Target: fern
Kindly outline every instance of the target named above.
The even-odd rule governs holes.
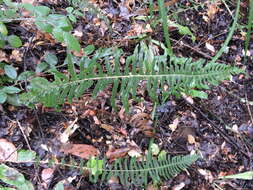
[[[136,186],[140,186],[142,187],[148,185],[148,179],[151,178],[153,182],[159,182],[163,179],[167,180],[172,178],[190,166],[194,162],[199,158],[199,155],[195,154],[196,155],[177,156],[170,158],[169,156],[165,156],[158,160],[150,155],[148,156],[146,161],[138,162],[135,157],[130,159],[127,158],[123,159],[118,159],[112,164],[108,164],[104,159],[102,168],[97,167],[95,168],[97,172],[93,176],[91,170],[89,177],[91,182],[96,183],[99,179],[99,175],[101,174],[100,182],[108,181],[111,177],[118,178],[121,184],[125,186],[129,186],[134,183]]]
[[[163,95],[163,99],[168,92],[163,89],[166,84],[170,87],[170,91],[176,93],[190,89],[196,88],[200,89],[207,88],[209,84],[217,85],[222,81],[230,78],[232,74],[239,74],[242,70],[232,66],[216,63],[207,63],[203,60],[199,60],[194,62],[190,59],[174,57],[170,57],[170,60],[167,60],[167,55],[155,56],[152,48],[141,42],[141,46],[137,46],[133,54],[127,57],[123,70],[119,59],[123,56],[123,50],[110,48],[97,50],[92,58],[84,57],[80,60],[76,60],[74,56],[69,53],[65,61],[68,66],[68,76],[54,69],[49,71],[54,75],[54,80],[49,82],[46,78],[36,77],[30,81],[30,88],[29,92],[22,95],[21,99],[26,105],[31,106],[35,103],[40,102],[49,107],[56,107],[64,103],[66,99],[69,103],[74,98],[82,96],[85,91],[93,86],[93,97],[108,86],[112,87],[111,103],[115,108],[115,100],[118,93],[125,108],[128,110],[128,100],[130,96],[137,100],[136,92],[140,81],[146,80],[146,87],[149,94],[153,101],[158,102],[158,88]]]

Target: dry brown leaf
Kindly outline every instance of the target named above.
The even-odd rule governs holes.
[[[44,169],[43,169],[41,173],[42,185],[46,188],[48,188],[48,186],[50,183],[53,177],[54,169],[50,168],[46,168]]]
[[[176,130],[179,122],[179,120],[177,117],[173,122],[173,123],[169,125],[169,127],[172,131],[172,132]]]
[[[18,157],[18,156],[15,145],[13,143],[9,142],[5,139],[0,139],[0,161],[6,162],[4,161],[16,162]]]
[[[110,125],[106,124],[101,124],[100,127],[104,129],[110,133],[114,133],[115,131],[114,132],[114,127]]]
[[[12,52],[11,57],[10,55],[10,59],[14,59],[16,61],[21,62],[22,60],[22,56],[21,52],[17,49],[14,49]]]
[[[195,144],[196,143],[195,139],[193,135],[189,134],[187,137],[188,143],[191,144]]]
[[[127,155],[127,154],[130,150],[130,148],[128,147],[117,149],[112,148],[110,147],[108,151],[106,153],[106,157],[111,160],[118,159],[116,158],[121,158]]]
[[[69,154],[74,155],[80,157],[84,159],[91,159],[89,158],[93,156],[95,157],[100,154],[98,149],[91,145],[83,144],[65,144],[61,147],[60,151],[66,153],[64,154]]]
[[[5,61],[5,62],[9,62],[9,60],[6,55],[6,53],[0,50],[0,62]]]
[[[207,11],[207,15],[210,21],[211,20],[212,20],[217,12],[219,11],[219,7],[217,7],[221,4],[220,3],[219,1],[216,1],[211,3],[209,2],[208,1],[207,8],[208,8]]]

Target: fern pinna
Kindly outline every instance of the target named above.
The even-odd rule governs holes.
[[[147,185],[150,178],[154,182],[160,182],[164,179],[171,179],[182,171],[186,169],[195,161],[201,157],[197,154],[192,155],[180,156],[175,156],[171,158],[168,156],[161,157],[160,159],[156,159],[150,155],[148,156],[146,161],[137,161],[135,157],[131,158],[132,159],[127,158],[123,159],[118,159],[112,164],[108,164],[104,159],[102,168],[95,165],[91,170],[98,171],[93,174],[90,170],[89,175],[90,181],[94,183],[100,181],[100,183],[108,181],[113,177],[119,179],[121,184],[125,186],[130,186],[132,183],[136,186],[140,186],[142,187]],[[98,176],[101,175],[101,177]]]
[[[40,77],[33,78],[30,82],[30,88],[29,92],[22,95],[21,98],[25,104],[31,106],[35,103],[40,102],[49,107],[55,107],[64,103],[66,99],[71,102],[73,98],[79,98],[88,89],[93,88],[93,97],[108,86],[112,86],[111,102],[114,107],[117,94],[119,95],[125,108],[128,110],[128,102],[129,96],[136,99],[136,92],[140,81],[145,80],[147,90],[152,100],[158,102],[158,97],[159,93],[163,94],[162,99],[166,98],[166,94],[176,92],[181,92],[196,88],[201,89],[208,88],[207,84],[217,85],[223,80],[227,79],[233,74],[237,74],[243,71],[239,68],[228,65],[217,63],[207,63],[203,60],[199,60],[194,62],[190,59],[174,57],[168,58],[167,54],[161,55],[156,55],[152,49],[142,42],[142,45],[136,47],[134,53],[126,58],[124,65],[119,61],[123,55],[123,50],[116,48],[98,49],[91,58],[84,56],[79,60],[71,54],[69,52],[64,63],[68,65],[68,75],[62,73],[53,68],[49,72],[54,75],[54,80],[50,81],[44,78]],[[163,89],[165,85],[169,86],[169,91]]]

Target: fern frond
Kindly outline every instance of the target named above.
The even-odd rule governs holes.
[[[188,155],[184,156],[177,156],[170,158],[168,155],[159,160],[150,156],[146,161],[140,161],[142,162],[137,161],[135,157],[130,159],[127,158],[123,159],[118,159],[112,164],[107,164],[106,160],[103,163],[103,168],[96,168],[97,172],[97,175],[92,175],[92,172],[90,172],[90,180],[95,183],[99,180],[98,175],[102,173],[100,180],[101,183],[110,180],[111,177],[118,178],[121,184],[125,186],[129,186],[134,183],[136,186],[140,186],[142,187],[147,185],[148,179],[152,179],[152,181],[157,182],[161,181],[161,179],[170,179],[172,178],[187,168],[194,162],[199,158],[199,155]]]
[[[126,109],[128,109],[128,99],[130,96],[135,98],[138,87],[140,81],[146,80],[146,87],[149,94],[153,101],[158,101],[158,88],[163,93],[167,93],[164,89],[164,85],[168,85],[171,90],[177,91],[196,88],[200,89],[205,88],[208,84],[217,85],[222,81],[230,78],[232,74],[239,74],[242,70],[232,66],[218,63],[207,63],[203,60],[199,60],[194,62],[190,59],[174,57],[170,57],[170,61],[165,61],[163,57],[154,55],[150,56],[151,51],[143,44],[141,46],[137,46],[133,54],[127,57],[123,70],[121,72],[121,67],[120,59],[123,54],[122,50],[118,49],[99,49],[92,58],[84,58],[78,62],[79,67],[75,65],[73,55],[68,54],[65,61],[68,65],[69,77],[56,70],[49,71],[54,75],[54,81],[50,82],[44,78],[36,77],[30,81],[30,89],[28,93],[23,94],[21,100],[27,105],[32,105],[35,103],[40,102],[49,107],[55,107],[64,103],[66,99],[71,102],[73,98],[79,98],[88,89],[93,87],[93,97],[108,86],[112,86],[112,95],[111,99],[114,107],[115,100],[118,93]]]

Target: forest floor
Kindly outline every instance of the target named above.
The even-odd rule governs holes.
[[[248,60],[244,62],[245,25],[247,25],[248,1],[242,1],[238,26],[230,41],[226,52],[219,58],[218,62],[237,66],[246,70],[247,76],[243,74],[233,76],[232,80],[224,82],[205,91],[208,95],[208,99],[203,99],[187,97],[179,98],[172,96],[164,103],[157,106],[154,112],[154,106],[144,89],[138,89],[144,101],[136,102],[130,99],[130,110],[127,114],[122,106],[117,113],[113,111],[110,105],[110,89],[108,88],[98,94],[96,98],[92,98],[91,92],[87,91],[81,98],[70,103],[65,103],[59,111],[39,104],[33,109],[23,106],[17,107],[7,104],[1,105],[0,118],[0,138],[5,139],[19,149],[33,150],[43,160],[51,158],[59,159],[72,157],[86,158],[85,151],[98,151],[101,158],[106,157],[110,159],[118,158],[133,154],[145,154],[148,149],[151,137],[158,147],[173,156],[178,155],[186,155],[192,152],[199,152],[203,158],[198,160],[190,167],[172,179],[163,181],[159,185],[158,189],[171,189],[175,190],[186,189],[197,190],[226,189],[253,189],[253,181],[236,179],[225,180],[220,177],[252,170],[253,166],[253,61],[253,40],[251,36]],[[190,35],[181,35],[176,28],[170,26],[170,37],[174,54],[178,56],[189,57],[195,60],[202,58],[208,60],[212,58],[224,42],[232,24],[236,5],[236,1],[227,1],[175,0],[168,4],[170,17],[179,24],[188,27],[196,37],[196,41],[192,42]],[[108,21],[104,20],[96,15],[86,11],[83,17],[78,19],[73,30],[79,37],[82,48],[92,43],[96,48],[118,46],[128,53],[132,53],[138,42],[137,38],[130,39],[126,37],[145,34],[157,41],[164,41],[162,26],[154,28],[147,27],[152,21],[144,21],[136,19],[137,16],[149,15],[148,4],[140,0],[112,1],[97,1],[90,1],[101,11]],[[60,63],[64,60],[66,53],[66,48],[56,42],[48,35],[23,21],[7,23],[10,33],[18,35],[26,45],[16,49],[16,57],[12,49],[1,49],[1,62],[5,59],[11,60],[13,65],[21,72],[25,70],[34,70],[46,52],[55,53]],[[64,189],[94,190],[99,189],[141,189],[134,186],[125,188],[115,179],[102,185],[89,182],[88,176],[78,174],[76,170],[71,169],[49,168],[44,164],[36,166],[29,164],[8,163],[9,166],[15,168],[38,189],[52,189],[59,181],[71,179]],[[70,5],[67,1],[43,0],[34,3],[51,7],[57,12],[63,12]],[[71,125],[77,127],[73,134],[67,134],[68,141],[72,144],[72,149],[63,146],[60,140],[64,131]],[[91,145],[83,150],[77,144]],[[147,189],[157,189],[150,184]]]

